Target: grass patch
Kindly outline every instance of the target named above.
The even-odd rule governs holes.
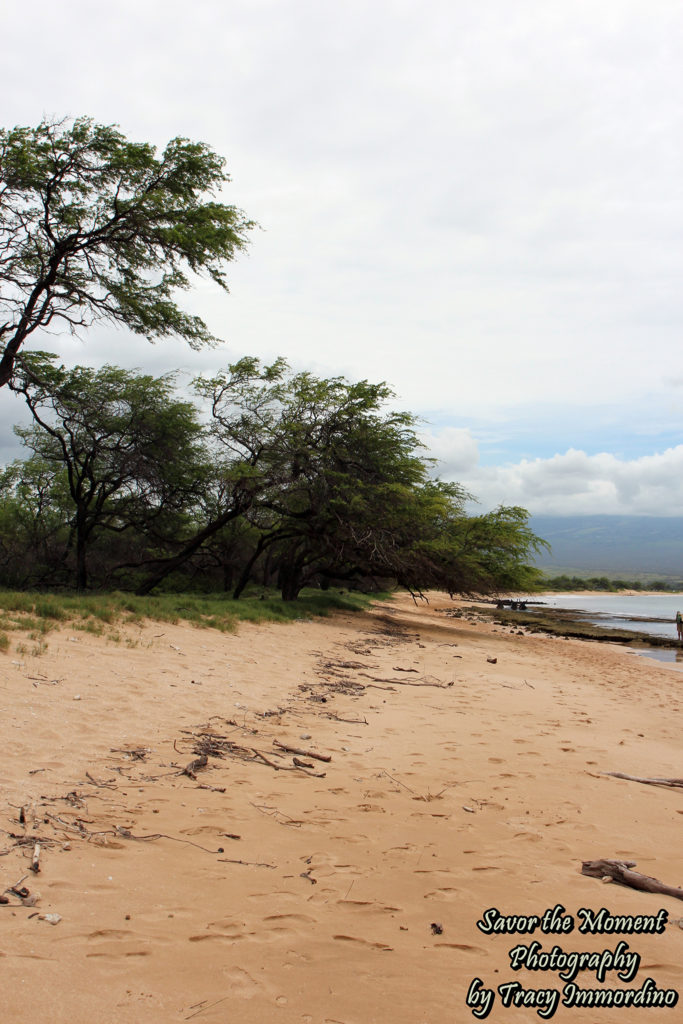
[[[199,628],[209,628],[232,633],[240,621],[259,622],[286,622],[307,620],[339,611],[356,612],[364,610],[374,601],[389,598],[388,594],[365,594],[331,590],[323,591],[310,589],[302,591],[298,601],[284,602],[276,592],[251,592],[236,601],[222,594],[164,594],[141,597],[117,592],[84,595],[72,594],[36,594],[0,591],[0,628],[7,630],[26,630],[35,637],[43,635],[60,623],[71,623],[73,628],[99,636],[105,634],[105,627],[115,624],[141,624],[145,619],[176,624],[181,621],[189,622]],[[114,630],[109,630],[108,637],[120,639]]]
[[[6,653],[9,650],[10,642],[9,638],[6,633],[0,631],[0,652]]]

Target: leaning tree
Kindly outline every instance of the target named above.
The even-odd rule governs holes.
[[[207,276],[226,291],[225,266],[245,244],[252,224],[240,210],[217,200],[221,188],[229,179],[222,159],[204,144],[176,137],[158,157],[152,144],[131,142],[114,126],[101,126],[84,117],[75,120],[43,121],[38,126],[0,130],[0,386],[8,384],[24,341],[37,331],[59,326],[72,332],[98,322],[115,322],[150,340],[177,335],[196,347],[214,340],[202,318],[185,312],[176,304],[175,293],[190,288],[190,273]]]

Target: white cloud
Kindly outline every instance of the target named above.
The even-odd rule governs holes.
[[[476,470],[479,462],[479,444],[468,429],[462,428],[447,427],[436,433],[425,431],[420,434],[420,438],[431,456],[437,460],[436,472],[442,479],[457,479]]]
[[[440,450],[449,471],[442,474],[445,479],[457,479],[476,495],[485,508],[501,504],[519,504],[534,514],[567,515],[597,514],[630,514],[662,516],[679,516],[683,507],[683,444],[654,454],[632,459],[620,459],[609,453],[590,455],[583,451],[571,449],[548,458],[539,458],[496,467],[486,466],[451,468],[444,454],[446,446],[443,438]],[[457,463],[458,444],[455,443],[453,465]]]
[[[645,465],[567,450],[573,448],[621,450],[615,435],[638,429],[631,412],[637,402],[680,422],[678,367],[683,309],[683,205],[679,196],[683,170],[683,68],[677,43],[683,32],[683,9],[677,0],[514,0],[382,0],[336,4],[310,0],[152,0],[94,4],[89,0],[70,0],[67,8],[37,0],[27,69],[25,3],[9,0],[3,5],[3,37],[8,40],[0,72],[0,124],[34,124],[44,115],[89,114],[99,121],[120,123],[126,135],[161,145],[177,133],[206,141],[225,157],[234,181],[224,195],[264,226],[228,273],[231,296],[204,286],[188,302],[228,344],[226,350],[197,356],[181,345],[160,343],[155,348],[113,332],[99,332],[61,347],[68,360],[121,363],[160,372],[179,365],[189,373],[207,371],[248,351],[268,359],[281,354],[320,373],[390,381],[402,406],[439,422],[478,423],[477,431],[455,428],[432,439],[445,472],[473,476],[469,486],[485,500],[600,511],[645,505],[674,508],[677,481],[657,485]],[[530,431],[527,463],[475,468],[479,423],[511,423],[540,401],[583,423],[603,404],[620,411],[610,425],[609,444],[566,431],[554,460],[532,457],[549,449],[540,423],[536,448]]]

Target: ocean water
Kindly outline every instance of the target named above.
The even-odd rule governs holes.
[[[683,594],[636,594],[632,595],[616,594],[577,594],[540,595],[530,600],[543,602],[548,607],[585,612],[588,621],[603,626],[648,633],[669,639],[676,639],[675,615],[678,609],[683,610]]]

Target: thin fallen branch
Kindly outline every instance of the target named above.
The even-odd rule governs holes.
[[[386,769],[382,769],[380,774],[384,774],[395,783],[402,787],[415,796],[415,791],[389,773]]]
[[[300,771],[309,776],[319,778],[325,778],[326,772],[319,773],[308,770],[294,759],[294,766],[282,765],[277,765],[263,754],[263,753],[255,748],[251,748],[254,754],[273,769],[277,771]]]
[[[276,865],[263,862],[250,862],[238,859],[220,858],[216,858],[220,862],[238,864],[246,866],[256,866],[274,869],[278,866]]]
[[[231,997],[227,996],[207,1005],[205,1000],[200,1004],[193,1004],[189,1009],[194,1009],[194,1006],[201,1006],[195,1012],[184,1018],[186,1021],[195,1017],[204,1012],[204,1011],[213,1007]],[[162,637],[164,634],[160,634]]]
[[[251,748],[256,757],[263,761],[267,765],[277,771],[284,770],[295,770],[287,766],[277,765],[258,750],[255,748]]]
[[[629,781],[632,781],[644,784],[661,786],[671,788],[683,788],[683,779],[655,778],[638,777],[624,773],[616,772],[603,772],[601,774]]]
[[[419,682],[412,682],[407,680],[372,676],[366,673],[358,673],[361,675],[372,680],[376,683],[387,683],[395,685],[413,686],[416,687],[428,686],[438,688],[448,688],[454,686],[454,682],[443,683],[427,681],[423,680]]]
[[[248,802],[260,813],[275,819],[281,825],[301,828],[302,822],[291,817],[277,808],[266,805],[258,805],[250,801]]]
[[[85,773],[86,777],[90,782],[92,784],[98,788],[103,788],[112,790],[116,790],[118,787],[114,785],[97,781],[87,770]]]
[[[326,712],[323,717],[336,721],[348,724],[363,725],[368,725],[367,719],[350,719],[344,718],[331,712]]]
[[[331,755],[325,755],[310,751],[290,746],[283,744],[276,740],[273,740],[274,745],[280,749],[290,753],[313,758],[327,763],[331,762],[332,759]]]
[[[622,885],[642,891],[670,896],[683,900],[683,889],[665,884],[654,878],[632,870],[637,862],[602,859],[600,860],[582,862],[581,873],[591,877],[603,878],[608,877]]]

